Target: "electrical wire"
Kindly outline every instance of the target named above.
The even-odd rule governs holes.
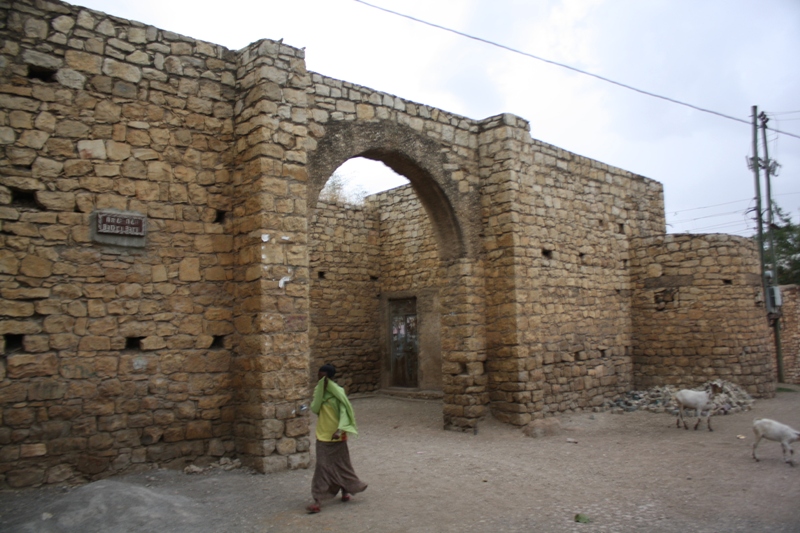
[[[739,203],[748,201],[752,201],[752,198],[746,198],[748,199],[743,199],[724,203],[692,208],[684,209],[685,210],[668,211],[674,215],[685,212],[706,209]]]
[[[742,209],[728,212],[709,215],[683,220],[674,221],[674,223],[683,223],[706,219],[710,218],[714,218],[722,216],[726,216],[734,214],[742,213]]]
[[[469,34],[444,26],[430,22],[402,13],[369,3],[363,0],[353,0],[356,2],[378,10],[454,34],[531,58],[601,80],[614,85],[649,96],[694,109],[701,112],[711,114],[734,121],[751,125],[751,121],[735,117],[678,100],[644,90],[589,72],[568,65],[544,58],[486,39]],[[800,135],[794,134],[767,127],[769,129],[778,133],[800,139]]]
[[[707,209],[744,202],[752,202],[754,198],[746,198],[742,199],[724,203],[683,209],[684,210],[666,211],[674,216],[681,213],[692,211]],[[800,192],[789,192],[787,193],[783,193],[772,195],[776,197],[779,196],[786,196],[799,195]]]

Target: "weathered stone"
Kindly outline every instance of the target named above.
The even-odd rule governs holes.
[[[51,55],[42,53],[35,50],[28,49],[23,54],[23,61],[29,64],[50,69],[57,69],[61,67],[63,63],[62,59]]]
[[[108,58],[103,61],[102,73],[111,77],[119,78],[125,81],[133,83],[138,83],[141,79],[141,69],[138,67]]]
[[[9,250],[0,250],[0,274],[8,274],[15,275],[19,272],[20,264],[20,260],[16,257],[14,253]]]
[[[74,211],[76,202],[74,193],[65,193],[42,191],[38,191],[36,194],[37,201],[47,209],[55,211]]]
[[[86,82],[87,78],[78,71],[70,69],[63,68],[58,70],[55,77],[57,81],[63,85],[73,89],[82,90]]]
[[[20,273],[27,276],[39,278],[45,278],[51,276],[53,262],[44,258],[33,255],[28,255],[20,262]]]
[[[81,141],[78,141],[77,145],[80,156],[83,159],[96,159],[105,160],[107,157],[105,143],[101,140],[85,140]]]

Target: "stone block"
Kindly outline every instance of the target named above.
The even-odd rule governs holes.
[[[33,303],[15,300],[0,300],[0,316],[13,317],[32,317],[35,311],[35,307]]]
[[[36,354],[26,353],[9,354],[6,358],[6,370],[8,377],[16,379],[33,377],[50,376],[54,375],[58,373],[58,359],[55,353],[40,353]]]
[[[186,427],[186,439],[192,440],[193,439],[205,439],[213,437],[211,422],[203,420],[189,421]]]
[[[51,400],[63,398],[67,392],[68,384],[62,380],[52,379],[43,379],[45,380],[35,381],[29,386],[28,393],[28,398],[31,401],[46,400]]]
[[[21,468],[8,471],[5,475],[6,481],[9,487],[14,488],[20,488],[40,485],[44,479],[45,470],[42,468],[33,468]]]
[[[20,273],[27,276],[38,278],[48,278],[52,273],[52,268],[53,262],[45,258],[30,254],[29,254],[20,262]]]

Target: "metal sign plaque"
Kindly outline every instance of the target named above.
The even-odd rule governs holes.
[[[128,236],[141,237],[145,236],[146,224],[146,217],[139,215],[112,213],[102,213],[97,213],[97,233]]]

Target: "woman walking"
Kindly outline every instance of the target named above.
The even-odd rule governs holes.
[[[352,466],[347,443],[348,435],[357,436],[357,429],[353,409],[343,389],[333,381],[336,371],[333,365],[325,364],[318,371],[319,380],[315,388],[311,409],[318,417],[316,429],[316,466],[312,482],[312,495],[314,502],[306,508],[309,513],[320,513],[322,500],[332,498],[341,490],[341,501],[346,502],[351,499],[351,495],[364,491],[368,486],[358,478]]]

